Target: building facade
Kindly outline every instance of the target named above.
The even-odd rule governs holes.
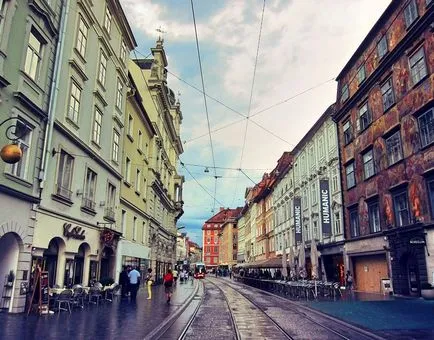
[[[176,257],[176,262],[181,268],[183,264],[188,264],[189,258],[189,245],[190,243],[186,233],[182,233],[178,232],[177,235]]]
[[[331,105],[323,114],[292,151],[293,157],[293,163],[284,176],[275,187],[273,194],[275,203],[276,237],[276,245],[277,253],[281,254],[285,249],[289,254],[289,248],[293,248],[294,254],[301,243],[305,246],[307,276],[312,277],[311,269],[310,246],[312,239],[315,239],[319,253],[319,275],[324,274],[327,280],[344,283],[345,274],[343,257],[344,233],[342,218],[342,196],[339,172],[339,159],[337,137],[337,128],[331,117],[335,106]],[[296,234],[296,209],[298,214],[297,219],[298,232]]]
[[[149,164],[143,165],[149,168],[148,175],[143,186],[146,190],[146,196],[147,212],[150,217],[149,231],[151,254],[151,265],[158,281],[161,281],[165,272],[176,263],[176,246],[177,232],[176,223],[183,213],[182,189],[184,177],[178,174],[179,157],[183,152],[182,144],[180,138],[180,129],[182,118],[181,106],[174,93],[167,85],[167,68],[168,64],[162,38],[158,38],[155,47],[151,49],[153,59],[140,59],[134,60],[134,65],[130,70],[144,104],[145,109],[151,121],[156,134],[149,146]],[[131,117],[126,128],[134,125],[134,121]],[[141,169],[136,169],[136,173]]]
[[[2,210],[0,217],[0,271],[1,293],[0,309],[11,312],[24,312],[30,276],[33,238],[35,223],[36,206],[40,201],[40,182],[44,168],[45,150],[44,139],[47,129],[46,123],[53,105],[50,101],[55,67],[55,57],[58,46],[61,19],[63,11],[62,1],[51,1],[50,6],[44,1],[27,1],[1,0],[0,6],[0,147],[12,143],[11,139],[21,147],[23,156],[17,164],[7,164],[0,159],[0,199]]]
[[[148,211],[148,185],[151,171],[148,166],[150,161],[150,148],[156,136],[156,132],[144,106],[143,100],[131,73],[128,74],[130,89],[127,98],[124,120],[123,138],[114,131],[114,139],[123,140],[122,154],[116,156],[123,161],[122,172],[123,179],[120,189],[120,216],[122,237],[118,244],[116,256],[116,273],[114,277],[118,278],[123,266],[138,267],[143,276],[150,266],[151,251],[150,246],[149,228],[151,221],[151,217]],[[130,69],[138,67],[130,59],[129,64]]]
[[[338,76],[337,110],[334,117],[339,129],[339,144],[341,156],[347,241],[345,247],[347,263],[354,274],[356,290],[380,293],[383,280],[391,280],[394,293],[406,295],[419,295],[421,284],[433,281],[434,262],[429,255],[434,249],[433,212],[434,186],[432,181],[434,129],[434,37],[433,33],[434,9],[433,0],[413,0],[409,1],[392,1]]]
[[[58,82],[55,90],[51,93],[53,104],[53,113],[49,120],[49,130],[47,134],[47,163],[43,173],[41,202],[37,210],[32,252],[32,269],[39,263],[49,272],[49,285],[70,286],[77,283],[87,285],[95,280],[116,279],[116,258],[117,244],[121,235],[120,220],[117,214],[121,181],[122,143],[125,104],[128,85],[128,54],[137,44],[118,0],[111,0],[94,2],[85,0],[80,2],[70,1],[65,12],[65,31],[57,58],[60,64],[56,78]]]
[[[219,233],[219,262],[219,266],[230,268],[237,263],[238,243],[238,231],[237,224],[242,208],[238,208],[230,210],[227,214],[225,222],[221,225],[221,229]]]

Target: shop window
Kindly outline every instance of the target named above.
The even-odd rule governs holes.
[[[360,236],[359,221],[359,217],[358,213],[357,208],[354,208],[349,210],[350,228],[351,235],[352,237],[356,237]]]
[[[395,216],[395,220],[396,226],[400,227],[403,226],[408,225],[410,222],[410,215],[408,203],[408,196],[407,191],[408,190],[404,189],[393,194],[394,212]]]

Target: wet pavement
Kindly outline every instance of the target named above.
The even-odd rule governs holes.
[[[151,300],[146,300],[147,294],[144,287],[139,290],[136,302],[132,302],[127,299],[115,299],[112,303],[108,302],[102,303],[98,306],[94,305],[86,305],[84,309],[74,309],[71,314],[67,312],[39,316],[35,315],[15,314],[0,313],[0,339],[132,339],[143,339],[179,308],[183,305],[188,298],[194,293],[195,285],[178,283],[169,306],[166,303],[163,285],[153,286],[153,295]]]

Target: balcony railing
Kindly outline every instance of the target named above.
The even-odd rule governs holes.
[[[104,217],[109,220],[114,221],[115,221],[115,212],[113,207],[106,207],[104,210]]]
[[[82,207],[93,211],[95,210],[95,206],[96,204],[93,200],[86,197],[83,197],[82,202]]]
[[[72,195],[72,191],[67,188],[60,185],[57,185],[56,192],[57,195],[67,199],[70,200],[71,200]]]

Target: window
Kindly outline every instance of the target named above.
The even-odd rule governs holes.
[[[84,21],[82,17],[80,16],[79,18],[79,22],[77,35],[76,48],[77,50],[83,58],[85,58],[86,48],[87,42],[88,28]]]
[[[69,199],[71,199],[72,194],[71,187],[73,171],[74,158],[69,154],[63,150],[61,150],[59,158],[59,166],[57,178],[57,189],[56,194]]]
[[[83,199],[83,206],[89,209],[95,210],[95,196],[96,186],[97,174],[93,171],[91,169],[87,169],[86,177],[84,194]]]
[[[420,134],[421,142],[421,146],[424,147],[430,144],[434,141],[434,109],[430,109],[430,110],[421,115],[418,119]]]
[[[142,151],[143,147],[143,135],[141,131],[139,129],[138,132],[138,149]]]
[[[330,125],[328,128],[328,142],[329,150],[335,147],[336,141],[336,137],[334,127],[334,125]]]
[[[112,14],[111,13],[108,7],[106,7],[104,22],[104,28],[106,29],[107,33],[110,33],[111,27]]]
[[[364,178],[367,179],[371,177],[375,174],[375,168],[373,156],[373,151],[372,149],[363,154],[364,175]]]
[[[349,95],[349,91],[348,84],[346,84],[342,86],[341,91],[341,103],[345,102],[348,99]]]
[[[360,131],[362,131],[366,129],[372,121],[370,112],[368,107],[368,103],[366,102],[360,107],[359,111],[359,115]]]
[[[17,142],[22,152],[22,156],[20,161],[16,163],[11,165],[11,173],[15,176],[25,179],[28,177],[28,171],[30,158],[29,155],[31,143],[32,131],[30,127],[22,122],[17,120],[16,126],[14,132],[15,136],[20,136]]]
[[[125,235],[126,231],[126,212],[127,211],[123,210],[121,212],[121,230],[123,235]]]
[[[339,187],[338,182],[338,175],[337,170],[333,170],[332,185],[333,192],[337,192]]]
[[[341,234],[341,228],[340,213],[338,212],[337,211],[334,215],[335,219],[334,218],[335,229],[335,233],[336,235]]]
[[[107,192],[107,202],[106,206],[113,209],[115,207],[116,199],[116,188],[112,183],[108,183]]]
[[[312,204],[316,204],[317,202],[317,198],[316,183],[313,183],[311,187],[311,194],[312,200]]]
[[[409,60],[413,84],[417,84],[420,81],[427,76],[427,71],[423,46],[409,58]]]
[[[347,189],[349,189],[355,186],[356,182],[355,175],[354,162],[350,162],[346,167],[346,173]]]
[[[309,152],[309,156],[311,168],[315,168],[315,159],[314,150],[314,146],[313,144],[310,148]]]
[[[389,166],[394,164],[401,160],[403,158],[402,151],[400,136],[400,132],[398,131],[392,135],[388,138],[386,140],[386,145],[388,161]]]
[[[357,72],[357,77],[359,87],[362,83],[363,83],[366,78],[366,74],[365,65],[366,64],[361,65]]]
[[[128,118],[128,123],[127,132],[130,137],[134,136],[133,135],[133,118],[130,114]]]
[[[131,160],[127,157],[126,156],[125,169],[125,178],[128,183],[130,183],[131,179]]]
[[[25,63],[24,70],[26,74],[36,81],[38,77],[41,59],[42,57],[42,49],[43,43],[41,37],[40,39],[33,27],[30,33],[27,50]]]
[[[119,79],[118,78],[117,86],[116,103],[117,108],[120,110],[122,110],[123,98],[123,85]]]
[[[377,50],[378,56],[380,60],[387,54],[388,50],[388,44],[386,35],[384,35],[380,40],[377,45]]]
[[[407,29],[411,26],[413,22],[417,19],[418,15],[417,6],[415,0],[412,0],[407,6],[404,11],[405,22],[406,24]]]
[[[394,94],[393,90],[392,81],[392,77],[390,77],[381,87],[382,96],[383,100],[383,107],[384,111],[385,111],[391,107],[395,102]]]
[[[116,164],[119,160],[119,144],[120,136],[118,132],[114,129],[113,132],[113,137],[112,156],[112,160],[116,162]]]
[[[135,241],[137,238],[137,218],[135,215],[133,218],[133,235],[132,239]]]
[[[319,139],[318,140],[319,154],[321,160],[324,157],[325,153],[325,145],[323,137],[323,135],[320,135]]]
[[[146,242],[146,222],[142,222],[142,243],[145,244]]]
[[[70,98],[68,114],[68,118],[72,120],[74,123],[78,123],[80,104],[81,94],[81,90],[78,86],[73,80],[71,83],[70,96]]]
[[[9,1],[7,0],[0,0],[0,35],[1,37],[4,25],[4,18],[5,18],[7,14],[8,6]]]
[[[434,217],[434,177],[432,177],[427,180],[428,191],[430,203],[431,213],[431,218],[433,221]]]
[[[359,223],[359,218],[357,208],[354,208],[349,211],[350,224],[350,228],[351,236],[354,237],[360,236]]]
[[[123,39],[121,42],[120,57],[120,58],[125,64],[127,51],[126,45]]]
[[[368,203],[368,212],[369,224],[371,233],[376,233],[381,231],[379,205],[378,201],[374,201],[376,202]]]
[[[312,238],[315,239],[319,239],[318,228],[318,223],[319,222],[315,221],[313,223],[313,233]]]
[[[102,119],[102,115],[101,111],[97,108],[95,109],[94,118],[93,131],[92,136],[92,140],[98,145],[100,145],[101,133]]]
[[[406,190],[401,190],[403,191],[398,192],[393,195],[393,199],[395,218],[396,226],[399,226],[397,227],[408,225],[410,222],[410,215],[408,205],[408,199]]]
[[[349,144],[352,140],[353,138],[351,122],[350,120],[349,120],[345,122],[343,126],[344,134],[344,139],[345,145]]]
[[[105,86],[106,75],[107,67],[107,58],[103,51],[101,49],[100,56],[99,71],[98,76],[98,80],[101,84],[101,85]]]
[[[136,171],[135,187],[135,191],[137,192],[140,192],[141,182],[141,172],[138,168]]]

